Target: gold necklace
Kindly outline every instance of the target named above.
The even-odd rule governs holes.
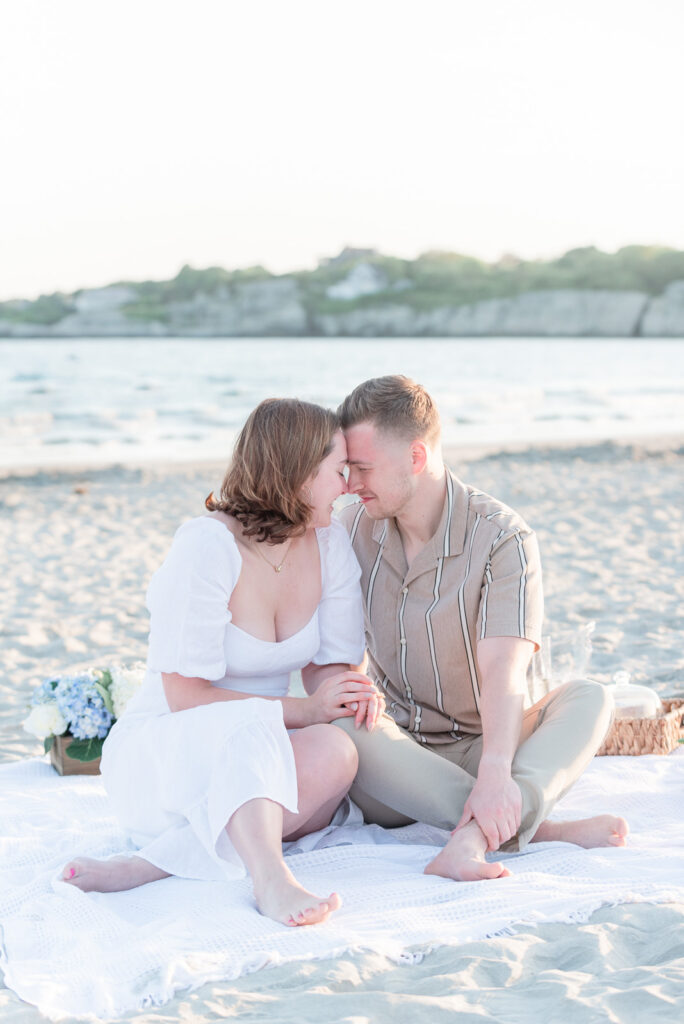
[[[280,564],[275,565],[269,561],[263,553],[257,541],[255,549],[265,562],[272,568],[274,572],[279,573],[282,571],[289,552],[292,541],[290,539],[287,550]]]

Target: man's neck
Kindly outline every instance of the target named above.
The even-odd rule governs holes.
[[[407,561],[409,565],[435,534],[442,516],[446,492],[446,472],[442,463],[438,469],[422,474],[420,485],[411,499],[396,518],[397,526],[402,542]]]

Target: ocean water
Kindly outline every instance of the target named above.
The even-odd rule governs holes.
[[[623,439],[684,433],[684,340],[416,339],[385,340],[351,339],[83,339],[0,341],[0,467],[92,465],[228,458],[234,437],[249,411],[265,396],[295,396],[334,407],[360,381],[380,374],[403,373],[422,382],[439,403],[446,443],[487,445]]]

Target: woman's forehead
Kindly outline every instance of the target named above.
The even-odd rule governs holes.
[[[335,462],[347,462],[347,447],[345,437],[341,430],[340,430],[335,433],[333,440],[333,446],[329,456],[330,459]]]

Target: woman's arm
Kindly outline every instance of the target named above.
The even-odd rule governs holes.
[[[310,725],[329,722],[340,717],[349,717],[359,713],[347,705],[354,703],[361,705],[361,698],[367,695],[372,684],[365,676],[350,670],[348,666],[322,666],[326,669],[340,670],[331,676],[328,670],[325,679],[321,679],[312,693],[305,698],[289,697],[271,697],[224,689],[213,685],[210,680],[197,677],[191,678],[175,673],[162,673],[164,691],[171,711],[176,712],[220,701],[253,699],[278,700],[282,704],[285,727],[289,729],[303,728]]]

